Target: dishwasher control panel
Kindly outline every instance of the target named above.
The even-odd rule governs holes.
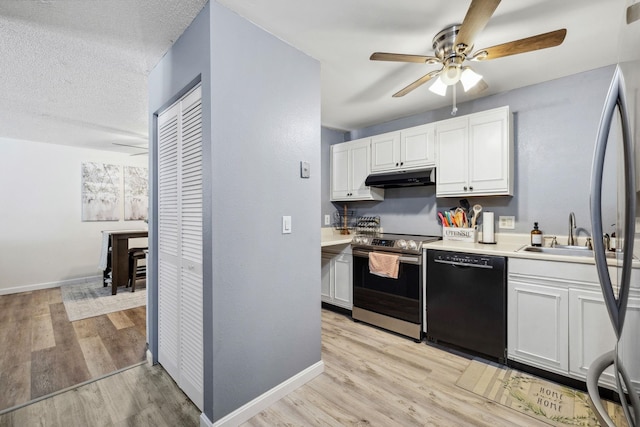
[[[475,254],[469,254],[452,252],[442,251],[434,251],[434,262],[464,266],[486,268],[493,268],[493,263],[494,257]]]

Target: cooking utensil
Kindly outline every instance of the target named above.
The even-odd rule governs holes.
[[[461,208],[457,208],[454,213],[455,222],[457,227],[464,227],[465,225],[464,214],[464,210]]]
[[[447,220],[443,215],[441,212],[439,212],[437,213],[441,221],[443,226],[447,227],[451,227],[450,226]]]
[[[482,210],[482,206],[478,204],[477,204],[473,206],[472,229],[473,228],[475,228],[478,215],[479,215]]]
[[[471,207],[468,200],[466,199],[462,199],[459,201],[460,203],[461,208],[463,208],[467,217],[470,218],[471,216]]]

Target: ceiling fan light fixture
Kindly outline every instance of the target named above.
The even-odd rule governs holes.
[[[429,90],[434,93],[441,96],[445,96],[447,91],[448,86],[442,81],[442,76],[441,76],[436,79],[435,80],[433,84],[429,87]]]
[[[460,80],[463,86],[465,93],[472,88],[482,79],[482,75],[475,72],[469,67],[465,67],[460,77]]]
[[[444,69],[440,75],[440,78],[444,84],[448,86],[456,84],[460,80],[461,74],[461,69],[459,65],[453,64],[448,64]]]

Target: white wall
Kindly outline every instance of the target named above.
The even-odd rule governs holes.
[[[102,272],[98,270],[101,242],[101,230],[120,229],[145,229],[147,224],[141,221],[81,222],[81,163],[86,162],[100,162],[120,165],[147,166],[147,157],[27,141],[0,138],[0,294],[25,291],[81,281],[88,277],[101,276]]]

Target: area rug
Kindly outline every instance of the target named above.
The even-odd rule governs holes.
[[[456,385],[481,396],[528,415],[553,426],[599,426],[597,419],[590,408],[587,394],[552,382],[548,381],[496,364],[478,360],[472,360],[465,371],[458,380]],[[605,406],[616,426],[627,426],[621,406],[610,402],[605,402]]]
[[[131,292],[129,288],[120,288],[115,296],[111,294],[111,286],[104,287],[101,281],[95,282],[61,286],[62,299],[66,310],[69,321],[74,321],[141,306],[146,305],[146,288],[137,286],[135,292]]]

